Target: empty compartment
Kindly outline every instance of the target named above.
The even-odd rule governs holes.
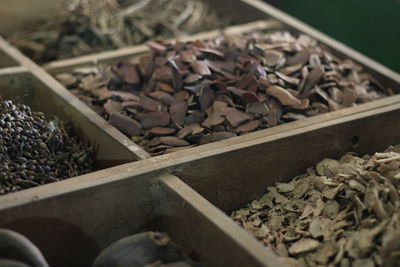
[[[112,166],[133,161],[138,158],[132,151],[115,139],[107,130],[108,125],[106,124],[102,127],[90,119],[84,113],[83,109],[79,110],[74,106],[67,102],[76,100],[73,98],[66,100],[49,87],[41,80],[31,73],[22,71],[12,74],[0,75],[0,95],[3,100],[12,100],[14,104],[24,104],[30,107],[34,112],[43,112],[47,121],[51,121],[56,117],[65,123],[65,127],[72,127],[71,137],[77,137],[77,141],[93,147],[93,155],[95,171]]]
[[[59,183],[46,185],[49,194],[39,194],[39,199],[32,201],[31,196],[36,193],[37,188],[29,192],[21,192],[19,200],[13,200],[0,207],[0,228],[7,228],[23,234],[39,247],[51,266],[90,266],[97,255],[105,248],[117,240],[126,236],[145,231],[160,231],[168,233],[171,239],[183,249],[191,259],[202,263],[206,266],[243,266],[247,263],[253,266],[266,266],[253,257],[251,253],[238,242],[233,240],[218,217],[224,215],[210,205],[176,177],[168,175],[154,173],[132,176],[125,176],[116,172],[101,172],[96,180],[87,175],[84,184],[76,191],[69,189],[74,187],[75,182],[71,180],[66,180]],[[270,260],[274,264],[277,260],[272,256]]]

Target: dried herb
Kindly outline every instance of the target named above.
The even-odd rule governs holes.
[[[260,240],[288,263],[294,266],[397,266],[400,259],[400,200],[400,146],[390,147],[383,153],[376,153],[371,156],[367,155],[361,158],[351,153],[345,155],[339,160],[325,159],[312,168],[307,169],[307,174],[296,177],[288,183],[278,183],[273,187],[268,187],[266,193],[243,208],[233,212],[231,216],[236,222]]]
[[[140,57],[122,61],[114,66],[100,66],[96,68],[78,68],[71,73],[60,74],[56,77],[74,93],[106,119],[113,113],[119,113],[133,119],[131,128],[137,129],[129,133],[123,129],[121,123],[111,119],[111,123],[135,140],[152,155],[159,155],[168,152],[186,148],[258,130],[355,105],[381,98],[392,93],[390,89],[380,87],[377,82],[350,60],[336,58],[314,40],[304,35],[294,36],[287,32],[262,33],[257,32],[241,36],[222,36],[213,40],[188,42],[189,43],[158,41],[148,43],[153,51]],[[166,144],[160,141],[160,135],[169,135],[181,138],[182,142],[173,142]],[[175,130],[161,131],[156,126]],[[134,121],[141,123],[141,128]]]
[[[229,25],[229,20],[200,0],[78,0],[76,1],[65,1],[58,4],[50,14],[43,14],[43,18],[35,26],[33,30],[28,27],[7,37],[10,42],[34,60],[40,63],[109,50],[142,43],[151,39],[158,37],[168,38],[217,28]]]
[[[31,111],[30,107],[23,105],[15,105],[10,101],[0,101],[0,195],[44,184],[53,182],[87,173],[94,170],[94,164],[92,158],[92,149],[84,144],[78,143],[76,139],[70,135],[69,131],[63,126],[63,121],[55,120],[48,122],[43,113]]]

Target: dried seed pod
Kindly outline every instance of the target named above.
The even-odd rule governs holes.
[[[2,264],[9,264],[8,266],[24,266],[43,267],[47,267],[49,266],[47,262],[38,248],[28,239],[24,236],[18,233],[11,230],[5,229],[0,229],[0,251],[8,251],[16,255],[21,255],[21,261],[25,263],[20,262],[14,263],[10,261],[3,260],[3,262],[0,262],[1,266],[7,266]],[[23,264],[26,263],[27,265]]]
[[[186,257],[180,248],[170,241],[169,237],[165,234],[156,232],[146,232],[126,237],[115,242],[100,253],[93,263],[93,267],[124,267],[128,266],[135,267],[141,267],[158,261],[165,263],[180,261],[188,259]]]

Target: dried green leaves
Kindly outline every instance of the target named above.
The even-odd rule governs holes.
[[[61,74],[56,77],[107,120],[112,113],[119,113],[133,119],[131,126],[126,125],[127,120],[110,120],[113,125],[131,137],[153,155],[158,155],[239,135],[350,106],[382,97],[391,92],[379,87],[351,61],[335,58],[314,40],[304,35],[296,37],[286,32],[265,33],[256,32],[242,36],[222,36],[214,40],[183,43],[179,42],[153,41],[147,43],[153,52],[131,60],[125,60],[112,67],[100,67],[96,69],[78,68],[71,74]],[[175,146],[160,142],[160,135],[167,135],[179,138],[185,146]],[[334,170],[325,170],[323,166],[319,168],[329,178]],[[172,130],[159,130],[154,127],[164,127]],[[132,125],[139,121],[140,125]]]
[[[325,159],[317,164],[315,168],[309,168],[307,174],[297,177],[288,183],[279,183],[274,187],[268,187],[267,193],[259,199],[255,200],[245,207],[232,213],[232,218],[280,256],[284,258],[286,262],[295,266],[397,266],[400,259],[400,200],[400,155],[396,147],[390,147],[386,152],[360,158],[350,154],[345,155],[338,161],[330,159]]]

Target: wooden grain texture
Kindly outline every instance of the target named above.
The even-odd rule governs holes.
[[[162,172],[153,172],[132,176],[120,173],[107,177],[108,183],[81,180],[79,184],[66,180],[68,187],[57,188],[50,184],[45,186],[49,195],[12,207],[6,208],[0,204],[0,227],[6,227],[26,235],[30,239],[40,248],[51,266],[89,266],[98,253],[107,246],[122,237],[142,231],[166,231],[173,241],[182,246],[184,250],[208,266],[283,266],[272,254],[232,221],[177,178]],[[226,257],[229,252],[232,256]]]
[[[214,267],[224,266],[235,267],[250,266],[254,267],[259,266],[286,266],[268,249],[263,246],[224,214],[205,200],[188,186],[176,177],[169,175],[161,178],[160,180],[162,191],[166,196],[160,197],[158,205],[163,212],[163,224],[171,235],[176,236],[176,242],[183,245],[189,252],[199,255],[199,260],[207,266]],[[188,235],[183,235],[180,233],[188,233]]]
[[[40,199],[11,208],[5,209],[0,204],[0,227],[5,227],[22,233],[34,242],[42,251],[51,266],[90,266],[94,259],[102,249],[120,238],[138,231],[155,229],[156,219],[154,211],[153,201],[149,192],[149,183],[154,177],[147,175],[125,180],[120,180],[105,187],[93,184],[85,189],[85,183],[80,186],[75,187],[75,190],[67,190],[61,194],[54,195],[44,199]],[[52,186],[48,187],[50,193]]]
[[[191,162],[186,162],[181,165],[170,169],[179,177],[212,203],[224,211],[229,212],[240,207],[259,196],[265,191],[266,187],[280,181],[286,181],[305,172],[307,168],[314,165],[326,157],[338,158],[348,152],[371,153],[384,150],[388,146],[400,143],[400,104],[381,108],[379,112],[371,111],[317,124],[262,138],[229,146],[229,152],[226,146],[213,155],[205,156]],[[202,153],[191,151],[198,156]]]

